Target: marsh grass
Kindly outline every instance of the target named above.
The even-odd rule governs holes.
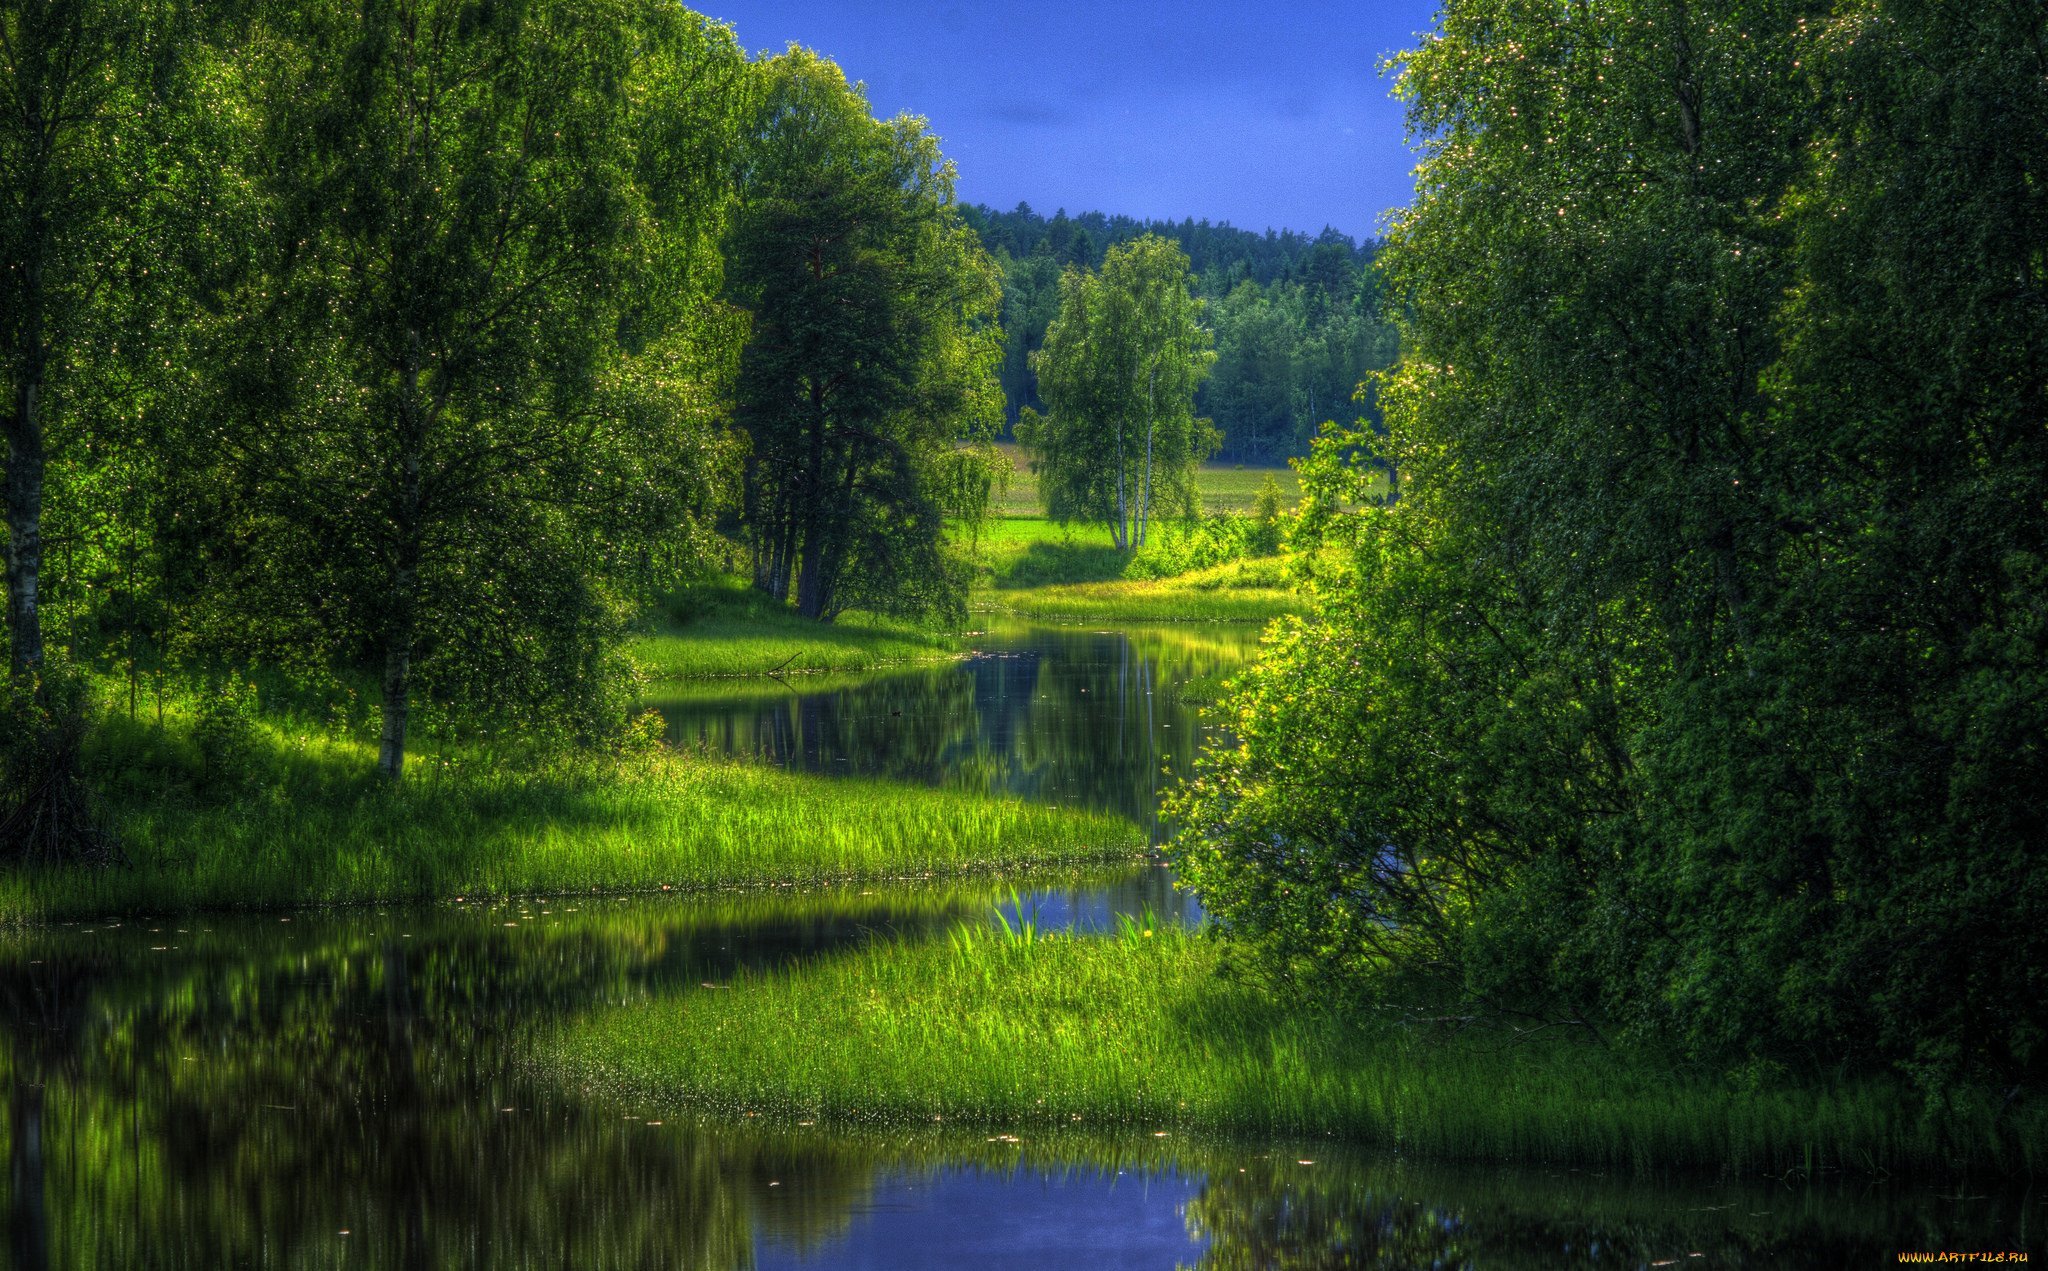
[[[110,869],[64,868],[0,873],[0,921],[43,920],[106,914],[353,903],[435,897],[694,888],[922,875],[1136,857],[1146,844],[1143,832],[1126,820],[1099,814],[878,781],[819,777],[658,749],[508,763],[460,749],[423,754],[397,787],[375,777],[369,743],[270,718],[251,725],[243,759],[233,774],[209,773],[187,719],[174,711],[163,727],[116,717],[104,721],[88,758],[101,809],[130,863]]]
[[[1750,1176],[1839,1169],[1866,1174],[2037,1167],[2047,1127],[2036,1109],[2002,1122],[1992,1098],[1927,1116],[1902,1085],[1870,1080],[1753,1090],[1562,1035],[1521,1040],[1493,1031],[1448,1032],[1371,1014],[1347,1015],[1288,1006],[1263,989],[1219,976],[1220,944],[1195,933],[1136,921],[1116,938],[1081,938],[994,927],[906,947],[866,951],[590,1019],[550,1042],[550,1066],[576,1084],[685,1109],[889,1124],[960,1123],[1006,1127],[1090,1125],[1229,1135],[1328,1135],[1426,1156],[1582,1165],[1632,1172],[1696,1168]]]
[[[661,682],[701,678],[860,672],[946,660],[958,654],[961,643],[952,635],[874,615],[851,613],[829,624],[806,619],[747,586],[741,579],[724,579],[697,585],[671,597],[657,629],[630,640],[627,653],[646,680]]]

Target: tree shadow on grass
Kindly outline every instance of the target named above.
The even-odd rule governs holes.
[[[1062,540],[1038,540],[1029,544],[996,582],[998,589],[1014,589],[1047,585],[1111,581],[1122,578],[1129,559],[1128,555],[1111,544]]]

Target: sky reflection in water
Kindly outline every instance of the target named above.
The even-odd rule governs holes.
[[[522,1063],[532,1037],[578,1015],[884,941],[939,938],[954,925],[1007,920],[1101,931],[1128,913],[1194,915],[1161,868],[1042,878],[616,900],[558,899],[412,909],[84,924],[0,935],[0,1074],[4,1074],[8,1253],[16,1267],[1035,1267],[1635,1266],[1674,1257],[1689,1266],[1868,1265],[1907,1248],[2005,1248],[2042,1202],[1997,1186],[1932,1191],[1825,1178],[1811,1183],[1646,1182],[1540,1169],[1432,1167],[1329,1143],[1198,1143],[1141,1126],[1022,1139],[994,1130],[833,1128],[738,1119],[681,1123],[565,1087]],[[683,713],[680,724],[791,763],[825,764],[878,737],[867,771],[1124,809],[1145,804],[1160,769],[1192,753],[1193,714],[1179,686],[1233,666],[1230,640],[1193,631],[1124,646],[1081,632],[1006,639],[1000,656],[770,708]]]

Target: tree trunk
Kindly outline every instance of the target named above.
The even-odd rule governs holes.
[[[39,605],[39,578],[42,559],[41,514],[45,466],[43,431],[38,411],[41,349],[31,351],[29,367],[16,394],[15,408],[8,430],[5,484],[8,537],[6,564],[7,613],[10,641],[10,667],[15,674],[31,674],[40,666],[44,654]]]
[[[1136,543],[1141,551],[1147,542],[1155,435],[1156,431],[1156,382],[1158,373],[1156,367],[1151,373],[1148,383],[1148,403],[1145,465],[1142,476],[1142,489],[1139,506]]]
[[[1124,457],[1123,439],[1119,434],[1118,445],[1117,495],[1116,515],[1113,530],[1114,544],[1119,551],[1128,550],[1129,540],[1126,503],[1126,467]]]
[[[395,541],[384,637],[385,664],[381,688],[381,727],[378,771],[393,783],[402,778],[410,713],[410,677],[418,624],[418,580],[425,515],[422,469],[428,434],[441,403],[427,401],[420,388],[424,360],[419,332],[408,330],[405,360],[399,368],[402,388],[396,438],[399,462],[398,487],[393,493],[392,519]]]
[[[411,662],[416,635],[417,585],[415,568],[406,564],[394,574],[391,599],[392,611],[385,643],[385,662],[381,690],[382,724],[378,765],[381,774],[394,782],[402,776],[407,741]]]
[[[412,634],[409,629],[402,633],[395,630],[387,639],[382,688],[382,722],[378,767],[381,774],[395,782],[402,776],[409,723],[409,689]]]

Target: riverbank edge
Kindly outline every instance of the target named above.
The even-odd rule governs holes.
[[[112,866],[62,866],[0,871],[0,926],[19,927],[106,917],[297,909],[496,896],[587,895],[850,883],[1143,860],[1150,843],[1141,826],[1111,815],[867,779],[828,777],[657,749],[622,755],[579,755],[528,768],[427,760],[400,785],[375,777],[363,744],[316,734],[287,735],[265,725],[255,754],[233,774],[209,773],[184,740],[163,730],[129,725],[94,755],[101,816],[127,860]]]
[[[1994,1092],[1965,1093],[1934,1118],[1902,1082],[1857,1078],[1824,1087],[1740,1084],[1560,1037],[1522,1038],[1490,1030],[1451,1032],[1364,1012],[1349,1015],[1286,1005],[1256,985],[1226,978],[1227,945],[1199,934],[1131,925],[1120,938],[965,936],[880,953],[868,951],[587,1018],[539,1044],[535,1062],[565,1084],[666,1111],[866,1125],[950,1124],[1004,1131],[1082,1124],[1223,1137],[1326,1137],[1432,1159],[1590,1167],[1638,1175],[1675,1171],[1761,1178],[1838,1171],[1851,1176],[1952,1177],[2036,1172],[2048,1158],[2048,1119],[2032,1108],[2008,1117]]]

